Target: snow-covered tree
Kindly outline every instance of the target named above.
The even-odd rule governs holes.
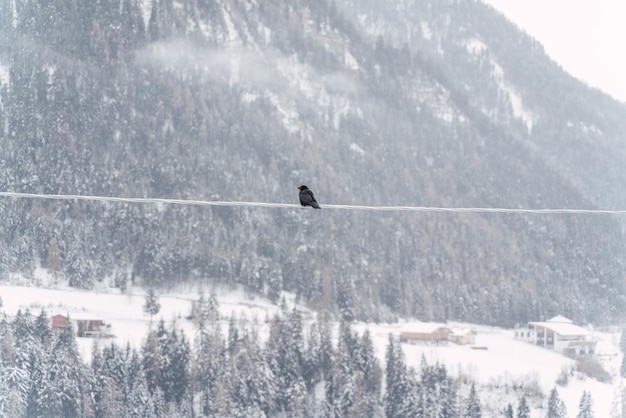
[[[565,405],[560,398],[555,386],[551,391],[548,400],[546,418],[567,418],[567,413]]]
[[[434,365],[427,364],[426,359],[422,357],[420,366],[421,374],[421,398],[425,414],[429,416],[444,417],[451,417],[458,416],[459,412],[457,401],[456,383],[447,375],[447,371],[444,365],[438,363]]]
[[[148,388],[153,395],[161,386],[163,369],[167,361],[163,355],[163,346],[167,333],[163,320],[160,320],[156,331],[151,331],[148,335],[142,347],[142,362],[143,370],[145,374]]]
[[[421,401],[418,395],[418,388],[414,378],[410,370],[406,366],[404,354],[399,344],[395,341],[393,336],[390,333],[386,353],[386,367],[385,372],[386,392],[384,398],[384,410],[387,418],[398,418],[410,416],[419,416],[423,413]]]
[[[463,413],[463,418],[481,418],[482,416],[480,401],[476,392],[474,383],[473,382],[470,389],[470,393]]]
[[[68,317],[66,325],[60,328],[54,333],[51,344],[51,349],[45,353],[40,371],[43,382],[40,393],[39,406],[49,414],[53,416],[79,416],[83,407],[83,392],[85,386],[82,361],[79,354],[72,324]]]
[[[588,391],[584,391],[581,398],[579,405],[579,410],[576,418],[594,418],[593,403],[591,395]]]
[[[509,403],[503,412],[504,418],[515,418],[513,407],[510,403]]]
[[[161,387],[166,402],[174,402],[180,406],[188,391],[190,383],[189,373],[190,348],[183,332],[172,326],[168,333],[161,348],[163,357],[165,361],[162,367],[161,374]]]
[[[145,298],[145,302],[143,308],[146,314],[150,315],[150,319],[152,322],[152,317],[157,314],[160,310],[161,306],[160,305],[158,296],[155,291],[153,287],[150,287],[147,292]]]
[[[517,418],[530,418],[530,409],[527,402],[526,396],[522,396],[517,409]]]
[[[196,348],[191,373],[194,383],[195,393],[199,393],[200,403],[200,413],[207,416],[216,414],[219,408],[220,404],[218,397],[219,382],[224,381],[224,375],[229,365],[226,355],[226,349],[219,322],[215,322],[200,332],[196,340]]]

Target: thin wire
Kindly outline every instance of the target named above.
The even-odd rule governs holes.
[[[255,207],[276,208],[300,208],[298,204],[263,202],[229,201],[211,201],[178,199],[156,198],[121,197],[85,195],[47,194],[8,192],[0,192],[1,197],[58,200],[74,200],[152,204],[169,204],[195,206]],[[466,207],[435,207],[413,206],[374,206],[329,204],[320,206],[324,209],[355,210],[372,211],[402,211],[425,212],[472,213],[507,213],[530,214],[590,214],[613,215],[626,215],[626,210],[578,209],[534,209],[512,208]]]

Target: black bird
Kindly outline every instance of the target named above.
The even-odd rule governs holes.
[[[302,206],[310,206],[316,209],[321,209],[314,196],[312,191],[305,185],[303,185],[298,187],[299,191],[300,189],[299,196],[300,202]]]

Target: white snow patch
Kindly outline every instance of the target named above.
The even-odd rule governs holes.
[[[258,97],[258,95],[249,92],[245,92],[242,96],[242,102],[245,104],[249,104],[256,101]]]
[[[477,55],[487,50],[487,46],[481,41],[479,39],[473,38],[469,39],[466,43],[466,48],[468,52]]]
[[[526,126],[528,133],[531,134],[535,121],[534,114],[525,108],[522,97],[520,95],[505,79],[503,70],[498,63],[492,60],[491,63],[493,68],[492,73],[501,91],[506,94],[512,107],[513,115],[516,119],[521,120]]]
[[[291,134],[297,133],[303,129],[303,125],[299,118],[299,114],[296,109],[295,105],[292,103],[286,103],[286,100],[282,100],[277,94],[269,93],[269,91],[266,95],[277,110],[280,116],[280,120],[284,128]]]
[[[352,143],[349,148],[352,151],[357,154],[361,156],[364,156],[365,154],[365,150],[355,143]]]
[[[141,3],[142,16],[144,21],[144,25],[147,29],[149,23],[149,19],[151,14],[152,4],[153,0],[142,0]]]
[[[291,86],[296,88],[307,98],[313,98],[318,88],[310,79],[309,75],[313,70],[310,66],[300,63],[296,53],[286,57],[281,57],[275,61],[280,74],[286,78]]]
[[[422,36],[425,40],[431,40],[432,38],[433,33],[427,21],[422,21],[421,20],[420,25]]]
[[[227,40],[231,46],[241,46],[241,40],[240,40],[236,29],[231,17],[229,10],[227,10],[227,7],[222,7],[222,13],[224,21],[227,31],[228,38]]]
[[[350,52],[350,51],[346,49],[344,55],[344,61],[347,68],[356,71],[360,69],[360,67],[357,61],[354,57]]]
[[[350,102],[346,100],[338,99],[333,101],[334,106],[335,110],[333,117],[333,128],[339,131],[341,123],[341,119],[345,117],[349,114],[350,110]]]
[[[8,66],[1,64],[0,65],[0,85],[8,86],[10,81],[9,74],[9,70]]]

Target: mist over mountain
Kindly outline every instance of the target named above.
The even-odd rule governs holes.
[[[626,106],[572,78],[546,55],[539,44],[490,7],[478,1],[279,0],[93,1],[51,0],[45,3],[17,0],[0,4],[0,190],[30,193],[298,203],[298,185],[308,184],[321,204],[505,208],[624,209],[626,197],[619,189],[626,181]],[[233,207],[209,207],[1,198],[0,203],[0,274],[7,280],[16,272],[31,278],[35,268],[45,268],[60,282],[85,289],[110,284],[123,289],[131,284],[169,288],[186,282],[241,284],[277,300],[281,290],[291,291],[312,307],[350,319],[380,320],[408,314],[424,320],[458,320],[504,325],[561,314],[580,322],[606,323],[623,319],[626,293],[622,219],[610,215],[352,211]]]

